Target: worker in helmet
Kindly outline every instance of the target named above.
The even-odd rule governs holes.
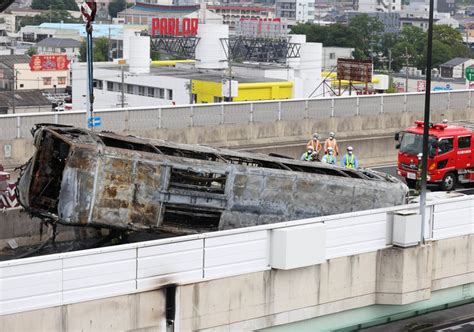
[[[314,133],[312,137],[312,139],[307,142],[306,147],[307,149],[309,146],[313,147],[313,148],[315,155],[314,159],[316,160],[320,160],[319,156],[322,149],[322,145],[319,140],[319,135],[318,133]]]
[[[305,161],[315,161],[315,152],[313,147],[312,146],[308,146],[306,152],[305,152],[301,155],[300,160]]]
[[[336,164],[336,157],[334,154],[333,148],[332,147],[328,147],[327,152],[323,157],[322,160],[322,162],[334,165]]]
[[[344,156],[341,162],[341,166],[345,167],[346,168],[352,168],[354,169],[359,167],[357,158],[353,152],[353,148],[352,146],[348,146],[347,148],[347,152]]]
[[[326,155],[328,152],[328,147],[330,147],[333,149],[333,153],[335,156],[339,155],[339,151],[336,139],[335,138],[335,134],[334,132],[330,132],[329,135],[324,144],[324,150]]]

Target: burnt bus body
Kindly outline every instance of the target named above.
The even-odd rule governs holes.
[[[18,187],[20,203],[29,211],[35,215],[65,224],[133,230],[154,228],[198,231],[227,229],[399,205],[405,203],[408,189],[403,183],[391,176],[369,170],[350,170],[329,165],[234,151],[197,145],[178,144],[160,140],[150,140],[104,132],[96,133],[79,128],[53,125],[37,125],[34,135],[35,153],[24,169]]]

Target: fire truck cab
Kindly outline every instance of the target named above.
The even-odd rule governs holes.
[[[468,122],[464,123],[448,124],[445,120],[443,123],[431,124],[429,129],[428,162],[427,183],[438,184],[442,190],[449,191],[453,190],[457,182],[461,184],[474,182],[474,157],[473,153],[474,149],[474,144],[473,133],[474,125]],[[423,121],[415,121],[416,126],[407,129],[395,135],[395,140],[399,141],[396,147],[399,149],[397,167],[398,171],[398,175],[404,177],[409,187],[414,188],[416,184],[416,180],[420,177],[418,154],[422,152],[423,128],[424,126]]]

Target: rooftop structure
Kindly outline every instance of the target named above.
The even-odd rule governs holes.
[[[51,102],[46,98],[43,95],[40,90],[27,90],[23,91],[16,91],[14,95],[15,99],[13,102],[12,96],[12,92],[8,91],[0,91],[0,114],[16,113],[44,112],[51,112],[52,108]]]

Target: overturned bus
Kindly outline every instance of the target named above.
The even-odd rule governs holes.
[[[208,147],[199,145],[178,144],[160,140],[151,140],[105,132],[97,133],[80,128],[56,125],[36,125],[33,131],[36,152],[24,168],[18,184],[19,199],[24,208],[34,215],[68,225],[78,225],[129,230],[150,229],[173,229],[195,232],[227,229],[286,221],[404,204],[409,190],[401,181],[389,175],[365,169],[346,169],[330,165]]]

